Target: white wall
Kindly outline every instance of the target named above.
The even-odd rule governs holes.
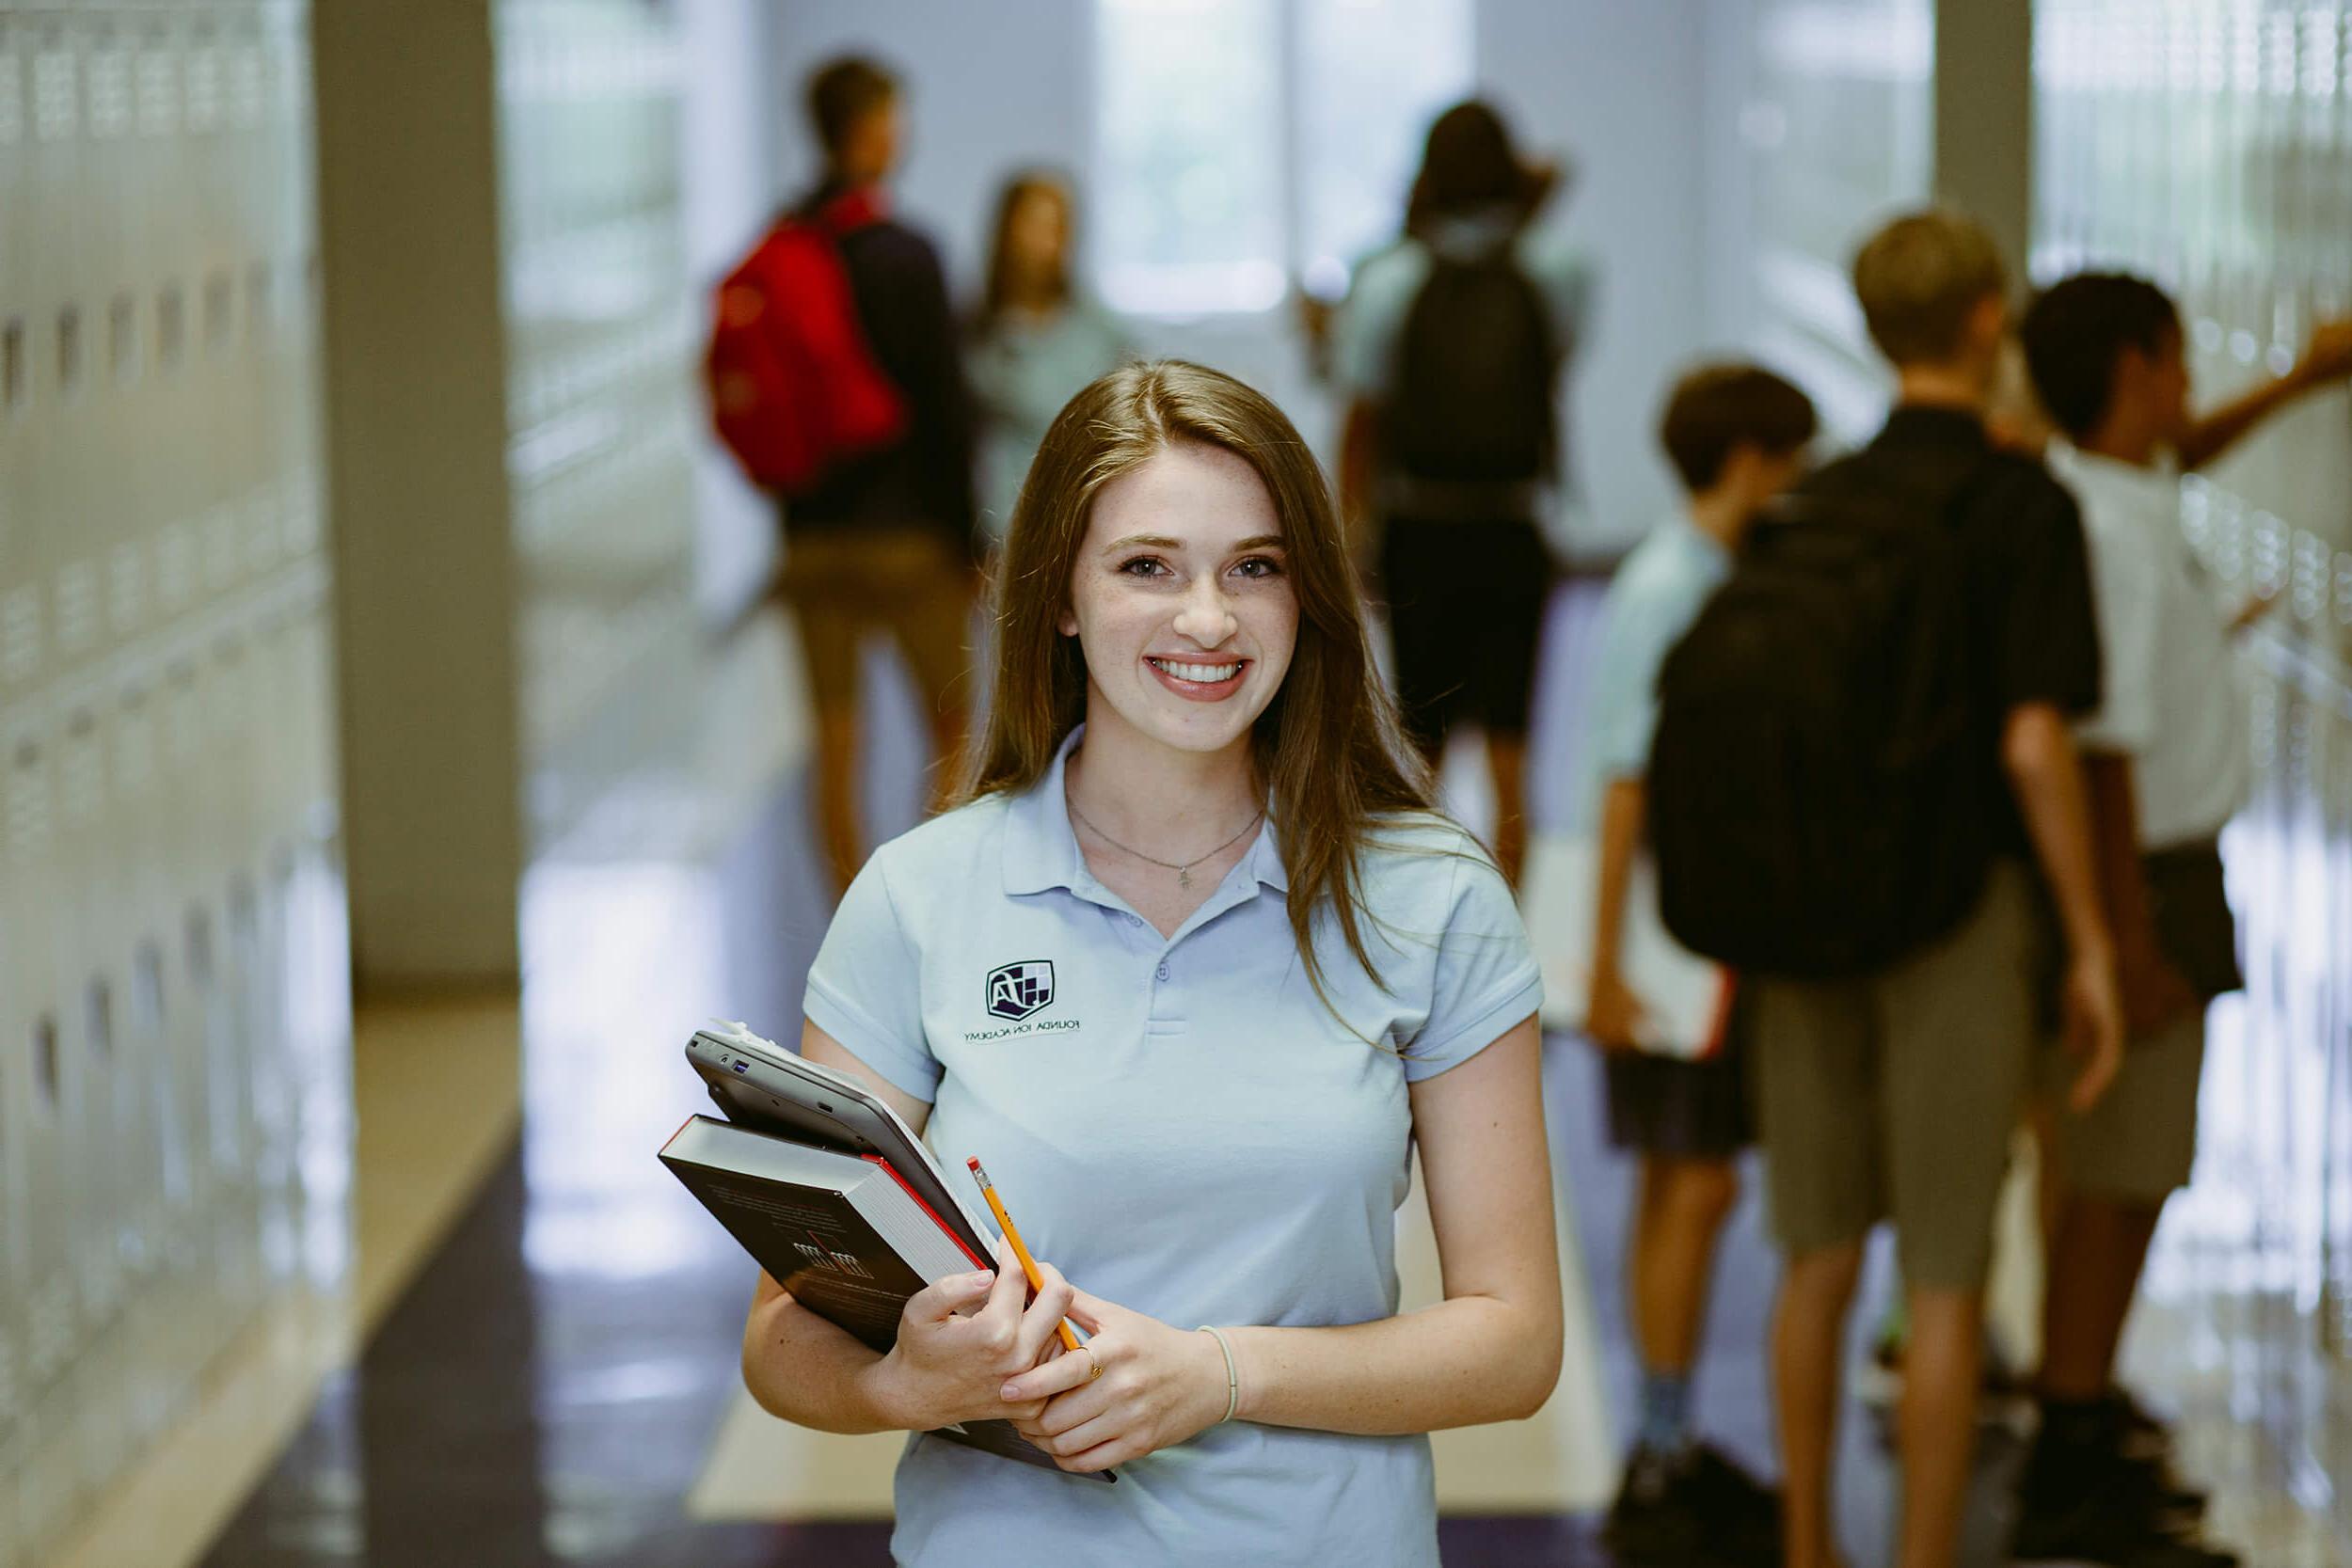
[[[1011,5],[977,5],[933,0],[773,0],[771,125],[785,193],[797,195],[814,182],[819,164],[805,117],[803,89],[812,70],[845,51],[869,53],[906,82],[910,135],[905,164],[897,186],[900,214],[940,241],[959,300],[977,287],[994,194],[1006,173],[1042,161],[1084,174],[1090,143],[1091,0],[1021,0]]]
[[[775,87],[770,57],[771,23],[766,0],[680,0],[680,36],[693,89],[683,99],[681,210],[688,279],[707,309],[708,290],[739,259],[777,207],[781,159],[773,126]],[[768,576],[775,550],[775,523],[771,504],[745,483],[716,441],[704,441],[698,449],[694,479],[696,502],[695,599],[705,617],[724,622],[756,595]]]

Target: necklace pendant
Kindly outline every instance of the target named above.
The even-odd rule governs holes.
[[[1188,867],[1179,867],[1179,887],[1189,888],[1192,884]]]

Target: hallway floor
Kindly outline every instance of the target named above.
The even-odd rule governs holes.
[[[398,1148],[362,1155],[359,1194],[445,1193],[443,1224],[412,1226],[415,1273],[386,1297],[357,1357],[326,1368],[314,1402],[210,1544],[147,1541],[145,1561],[228,1568],[575,1564],[739,1568],[886,1564],[888,1526],[879,1517],[896,1439],[809,1439],[804,1471],[778,1479],[767,1516],[748,1518],[724,1453],[751,1267],[652,1157],[660,1139],[704,1102],[676,1051],[706,1016],[738,1018],[784,1039],[796,1034],[802,979],[827,921],[801,767],[787,745],[729,795],[650,793],[534,869],[526,895],[526,983],[512,1075],[498,1067],[502,1039],[449,1068],[449,1101]],[[1603,1143],[1599,1070],[1579,1041],[1555,1037],[1547,1047],[1547,1095],[1566,1237],[1580,1242],[1588,1355],[1539,1443],[1527,1428],[1486,1430],[1479,1461],[1438,1465],[1445,1561],[1454,1567],[1608,1563],[1596,1539],[1632,1383],[1619,1278],[1629,1172]],[[2161,1302],[2140,1314],[2131,1353],[2143,1387],[2186,1417],[2186,1456],[2220,1490],[2215,1522],[2265,1568],[2318,1568],[2352,1561],[2321,1524],[2328,1501],[2271,1469],[2247,1433],[2242,1380],[2215,1375],[2209,1312]],[[1761,1342],[1776,1266],[1761,1235],[1752,1178],[1723,1256],[1699,1400],[1708,1432],[1759,1469],[1772,1469]],[[1842,1536],[1858,1565],[1882,1560],[1894,1492],[1881,1423],[1857,1404],[1843,1429]],[[1556,800],[1574,722],[1573,679],[1594,590],[1579,584],[1563,593],[1548,651],[1547,705],[1535,736],[1535,800]],[[920,794],[913,714],[893,678],[872,726],[874,822],[911,824]],[[1966,1560],[2000,1562],[2018,1438],[1997,1422],[1984,1428]],[[1878,1255],[1855,1326],[1857,1363],[1887,1280]],[[373,1051],[396,1049],[381,1023],[361,1029],[361,1083]]]

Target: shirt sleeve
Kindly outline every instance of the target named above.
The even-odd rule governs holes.
[[[1343,398],[1348,401],[1378,401],[1386,395],[1396,341],[1419,281],[1415,252],[1402,244],[1366,259],[1358,269],[1354,284],[1333,321],[1331,351],[1332,377]]]
[[[1446,922],[1439,939],[1427,1021],[1404,1053],[1406,1081],[1420,1083],[1461,1065],[1538,1009],[1542,999],[1541,978],[1518,911],[1507,884],[1489,862],[1467,848],[1455,856]]]
[[[1602,781],[1644,775],[1657,720],[1656,682],[1665,656],[1688,626],[1688,618],[1665,614],[1665,608],[1637,590],[1628,592],[1610,605],[1586,694],[1592,763]]]
[[[890,893],[882,855],[871,856],[844,895],[807,977],[803,1008],[806,1019],[892,1085],[928,1102],[934,1098],[943,1070],[930,1050],[921,1022],[920,960]]]
[[[2102,663],[2088,551],[2078,510],[2071,493],[2038,467],[2019,464],[1987,499],[1991,546],[1975,561],[1981,578],[1976,591],[1991,611],[1985,644],[1993,661],[1992,689],[2003,711],[2028,703],[2047,703],[2074,717],[2096,709],[2102,698]]]
[[[2090,527],[2085,532],[2091,572],[2103,676],[2103,698],[2098,710],[2077,726],[2077,739],[2087,747],[2133,754],[2142,753],[2154,742],[2158,721],[2153,677],[2160,645],[2164,598],[2159,566],[2150,550],[2115,532]]]

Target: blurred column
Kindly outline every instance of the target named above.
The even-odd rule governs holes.
[[[525,839],[520,809],[515,534],[510,520],[506,356],[501,300],[493,14],[487,0],[418,6],[391,0],[353,0],[319,8],[314,22],[331,511],[336,537],[344,794],[355,974],[364,988],[512,982],[517,971],[516,892]]]
[[[1934,7],[1933,188],[1937,199],[1971,213],[1993,231],[2013,277],[2024,279],[2032,214],[2033,84],[2031,0],[1948,0]]]

